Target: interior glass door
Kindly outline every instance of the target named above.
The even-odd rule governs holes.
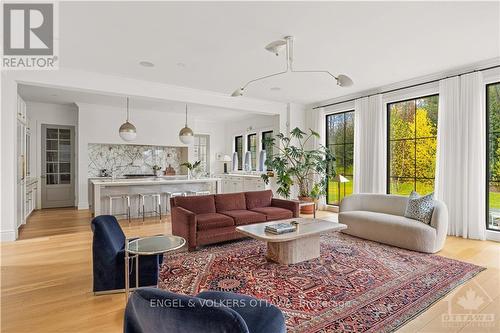
[[[73,153],[73,129],[68,127],[60,126],[53,126],[45,125],[43,141],[44,143],[42,154],[43,158],[42,167],[42,174],[46,177],[43,183],[44,189],[42,189],[42,207],[62,207],[74,205],[74,176],[73,172],[74,168]]]

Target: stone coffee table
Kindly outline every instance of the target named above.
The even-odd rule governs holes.
[[[346,225],[319,219],[299,218],[288,219],[235,227],[237,231],[258,240],[267,242],[267,258],[281,264],[293,264],[317,258],[320,256],[320,234],[325,232],[338,231],[348,228]],[[298,228],[296,231],[279,235],[272,234],[264,231],[266,226],[278,223],[288,223],[294,221],[299,223]]]

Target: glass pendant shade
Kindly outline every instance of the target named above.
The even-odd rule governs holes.
[[[119,134],[122,139],[126,141],[133,141],[136,137],[137,136],[136,127],[128,121],[121,125],[119,130]]]
[[[188,127],[187,122],[187,104],[186,107],[186,118],[185,127],[180,130],[179,134],[179,138],[182,143],[187,144],[192,144],[194,141],[194,134],[193,130]]]
[[[183,128],[182,128],[179,133],[179,138],[182,143],[187,144],[192,144],[194,141],[194,134],[192,130],[188,127],[187,126]]]
[[[126,122],[121,125],[119,129],[119,134],[121,138],[125,141],[132,141],[136,138],[137,134],[136,128],[133,124],[129,122],[129,99],[127,96],[127,117]]]

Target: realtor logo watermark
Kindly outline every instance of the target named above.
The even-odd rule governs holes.
[[[490,304],[493,300],[489,295],[476,281],[473,281],[467,285],[458,288],[449,295],[448,302],[448,311],[441,316],[443,327],[461,327],[467,324],[469,327],[482,328],[491,328],[496,327],[496,316],[494,312],[482,310],[486,305]]]
[[[57,69],[58,65],[56,30],[56,3],[3,3],[3,46],[2,69],[7,70],[46,70]]]

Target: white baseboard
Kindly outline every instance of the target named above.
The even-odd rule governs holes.
[[[80,210],[85,210],[89,209],[89,204],[86,202],[81,202],[83,203],[78,203],[77,209]]]
[[[0,240],[1,242],[8,241],[15,241],[16,239],[16,234],[15,230],[3,230],[1,231],[0,232]]]
[[[486,239],[492,241],[500,242],[500,231],[497,232],[497,231],[486,230]]]

